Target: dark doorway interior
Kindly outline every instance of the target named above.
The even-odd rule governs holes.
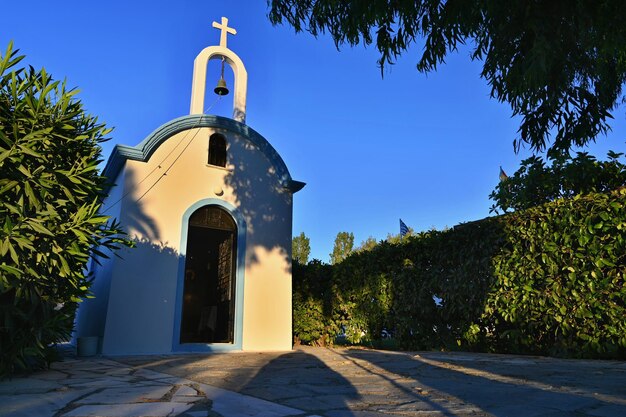
[[[187,243],[180,343],[233,343],[234,327],[235,274],[236,246],[236,226],[230,214],[215,206],[205,206],[193,213],[189,221]]]

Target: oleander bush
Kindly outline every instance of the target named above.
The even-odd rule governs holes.
[[[65,83],[54,81],[44,69],[37,71],[31,67],[17,67],[22,58],[9,46],[5,54],[0,54],[0,377],[20,370],[46,366],[54,357],[52,345],[70,338],[77,303],[88,294],[90,283],[85,271],[91,254],[101,254],[96,248],[116,249],[121,245],[130,245],[115,222],[98,213],[106,179],[98,173],[101,151],[100,146],[109,130],[95,118],[85,113],[82,104],[75,97],[76,91],[67,89]]]

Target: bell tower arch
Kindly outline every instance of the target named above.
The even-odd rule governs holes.
[[[228,26],[228,19],[222,16],[221,23],[213,22],[213,27],[221,30],[220,42],[220,46],[210,46],[202,50],[194,60],[194,64],[190,113],[191,115],[204,114],[204,103],[206,87],[206,73],[209,60],[223,60],[232,68],[234,75],[233,119],[245,124],[246,112],[247,78],[247,72],[241,59],[232,51],[227,46],[227,34],[236,35],[236,30]]]

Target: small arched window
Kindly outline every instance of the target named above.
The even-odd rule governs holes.
[[[227,155],[226,148],[226,141],[225,137],[219,134],[214,134],[210,136],[209,143],[209,147],[208,164],[222,167],[226,166]]]

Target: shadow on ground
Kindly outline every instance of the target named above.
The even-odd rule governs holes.
[[[302,348],[289,353],[257,353],[245,352],[224,354],[115,358],[120,361],[254,396],[306,411],[308,415],[321,415],[329,417],[373,417],[389,415],[416,416],[611,416],[626,415],[626,363],[603,361],[577,361],[507,355],[426,352],[414,353],[351,349]]]
[[[384,380],[397,391],[404,392],[408,399],[413,398],[439,405],[433,408],[445,415],[462,415],[487,413],[494,416],[582,416],[586,415],[603,416],[626,415],[626,363],[614,361],[583,361],[536,357],[465,353],[439,353],[435,352],[386,354],[380,351],[358,350],[345,350],[336,353],[352,361],[355,366],[370,374],[380,383]]]

